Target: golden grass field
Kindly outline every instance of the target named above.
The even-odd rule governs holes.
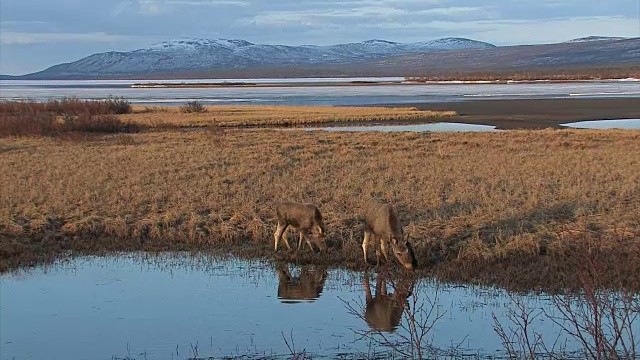
[[[525,282],[531,286],[550,281],[562,282],[570,278],[568,268],[581,266],[586,259],[633,287],[640,287],[640,131],[598,130],[557,130],[474,133],[339,133],[322,131],[215,128],[190,132],[162,131],[133,134],[100,135],[84,138],[0,137],[0,266],[3,270],[58,256],[68,250],[95,253],[110,250],[227,250],[239,255],[273,257],[274,206],[277,201],[292,200],[316,203],[324,214],[331,248],[327,255],[283,254],[277,256],[304,262],[324,261],[335,265],[363,268],[361,249],[362,226],[357,215],[360,204],[372,194],[394,202],[416,249],[421,273],[434,273],[446,278],[496,283]],[[196,124],[189,114],[171,117],[174,122]]]
[[[342,122],[389,121],[405,121],[434,118],[443,118],[457,115],[454,111],[425,111],[414,108],[360,107],[304,106],[274,106],[248,105],[242,106],[220,105],[218,106],[206,106],[206,112],[185,114],[181,112],[180,107],[157,107],[147,108],[139,106],[132,107],[133,112],[129,114],[119,115],[119,118],[126,122],[131,122],[144,128],[149,127],[194,127],[215,126],[226,127],[269,126],[280,126]]]

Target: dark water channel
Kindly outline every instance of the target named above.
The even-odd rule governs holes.
[[[510,294],[500,289],[439,283],[430,279],[414,280],[381,275],[371,271],[368,275],[344,270],[245,261],[178,254],[153,255],[127,254],[120,256],[79,258],[53,265],[0,276],[0,359],[183,359],[231,356],[288,358],[292,352],[311,354],[314,358],[399,357],[413,350],[406,341],[414,337],[410,329],[427,331],[422,340],[424,354],[452,358],[491,358],[507,356],[503,343],[494,329],[497,320],[510,335],[516,333],[512,315],[524,306],[534,316],[528,330],[549,348],[566,353],[582,348],[580,343],[546,315],[559,315],[552,297],[542,294]],[[640,325],[637,320],[633,325],[637,334]]]

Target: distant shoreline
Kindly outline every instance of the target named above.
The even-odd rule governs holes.
[[[635,81],[640,82],[640,79],[634,78],[589,79],[548,79],[526,80],[422,80],[409,78],[409,79],[397,81],[365,81],[325,82],[320,81],[314,82],[272,82],[268,83],[242,82],[236,82],[182,83],[159,82],[139,83],[135,83],[130,86],[132,88],[203,88],[254,87],[258,88],[267,87],[307,87],[311,86],[316,87],[339,86],[385,86],[394,85],[398,86],[427,85],[492,84],[524,84],[547,83],[588,83],[601,82],[624,81]]]

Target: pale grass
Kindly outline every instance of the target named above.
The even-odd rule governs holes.
[[[236,106],[218,105],[220,106],[206,106],[207,111],[202,113],[181,113],[179,107],[134,107],[132,114],[119,115],[120,120],[131,122],[144,127],[194,127],[215,126],[226,127],[249,126],[277,126],[326,123],[331,122],[411,121],[456,116],[455,111],[437,111],[419,110],[413,107],[343,107],[321,106],[266,106],[258,105]]]
[[[318,131],[253,129],[246,130],[231,129],[218,132],[161,132],[105,136],[89,142],[47,138],[1,138],[0,148],[0,235],[7,239],[34,238],[55,234],[89,240],[105,236],[120,239],[123,247],[133,239],[145,239],[146,243],[190,244],[204,250],[232,244],[258,244],[270,250],[275,222],[274,206],[277,201],[290,200],[316,203],[324,214],[330,242],[343,245],[346,260],[361,263],[359,247],[363,229],[358,216],[360,205],[370,196],[380,196],[394,203],[414,245],[422,267],[444,261],[464,263],[470,261],[524,261],[543,253],[561,258],[570,249],[612,251],[640,255],[640,131],[557,130],[478,133],[342,133]]]

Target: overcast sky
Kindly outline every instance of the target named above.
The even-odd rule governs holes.
[[[593,35],[638,37],[640,33],[640,0],[334,0],[74,0],[1,0],[0,5],[0,74],[21,74],[41,70],[58,63],[74,61],[97,52],[133,50],[166,40],[185,37],[244,39],[256,43],[283,44],[314,44],[321,45],[377,39],[405,42],[425,41],[443,37],[465,37],[501,45],[559,42],[578,37]]]

